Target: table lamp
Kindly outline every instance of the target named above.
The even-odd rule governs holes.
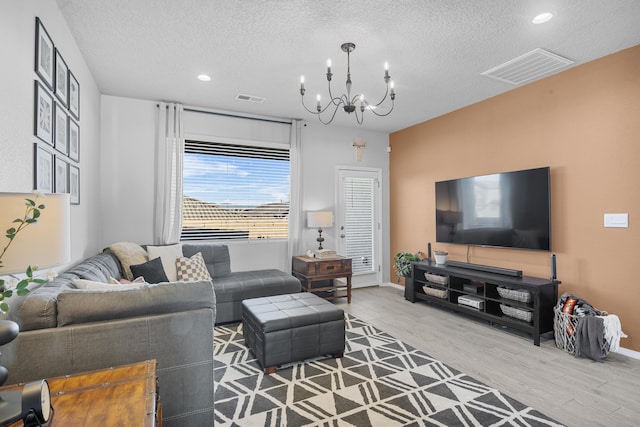
[[[307,226],[310,228],[318,228],[319,237],[316,239],[319,244],[318,250],[323,250],[322,243],[325,240],[322,236],[322,229],[323,227],[327,228],[333,226],[333,213],[330,211],[311,211],[307,213]]]
[[[46,268],[67,263],[70,259],[70,200],[68,194],[54,194],[38,198],[32,193],[0,193],[0,226],[3,235],[0,239],[0,253],[7,248],[2,257],[2,265],[0,269],[0,276],[15,273],[25,273],[27,267],[36,265],[40,268]],[[6,425],[31,415],[25,412],[24,403],[30,401],[32,392],[24,390],[0,393],[0,425]],[[36,222],[19,231],[11,242],[5,235],[5,230],[19,226],[14,221],[25,217],[26,199],[34,200],[36,204],[45,206]],[[9,320],[0,320],[0,346],[10,342],[19,334],[18,324]],[[0,365],[0,386],[7,380],[8,371]],[[35,425],[49,425],[41,423]]]

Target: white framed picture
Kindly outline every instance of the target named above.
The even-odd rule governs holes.
[[[35,81],[34,96],[34,134],[44,142],[50,145],[53,145],[53,139],[54,103],[53,98],[41,83],[37,80]]]
[[[34,189],[43,193],[52,193],[54,189],[54,155],[39,144],[35,143],[34,146],[35,155],[34,168]]]
[[[65,109],[61,105],[56,103],[55,108],[54,139],[54,146],[56,150],[63,154],[67,155],[69,151],[68,148],[68,117]]]

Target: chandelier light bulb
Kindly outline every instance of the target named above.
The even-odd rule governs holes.
[[[385,71],[388,71],[389,67],[389,66],[388,62],[385,62],[384,65]]]
[[[300,81],[303,86],[305,79],[303,75],[300,77]]]

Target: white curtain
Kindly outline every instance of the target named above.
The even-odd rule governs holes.
[[[170,244],[179,242],[181,230],[182,213],[184,132],[183,125],[183,105],[174,103],[159,103],[156,140],[156,182],[155,195],[154,244]]]
[[[291,170],[290,195],[289,224],[288,259],[291,260],[293,256],[299,253],[299,239],[301,232],[301,218],[300,209],[301,199],[300,194],[302,174],[300,173],[301,163],[300,161],[301,157],[302,121],[298,120],[292,120],[290,138],[290,166]]]

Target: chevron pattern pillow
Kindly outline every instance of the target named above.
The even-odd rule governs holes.
[[[200,251],[189,258],[183,257],[178,257],[176,261],[177,281],[187,281],[210,280],[212,279],[208,271],[203,257]]]

